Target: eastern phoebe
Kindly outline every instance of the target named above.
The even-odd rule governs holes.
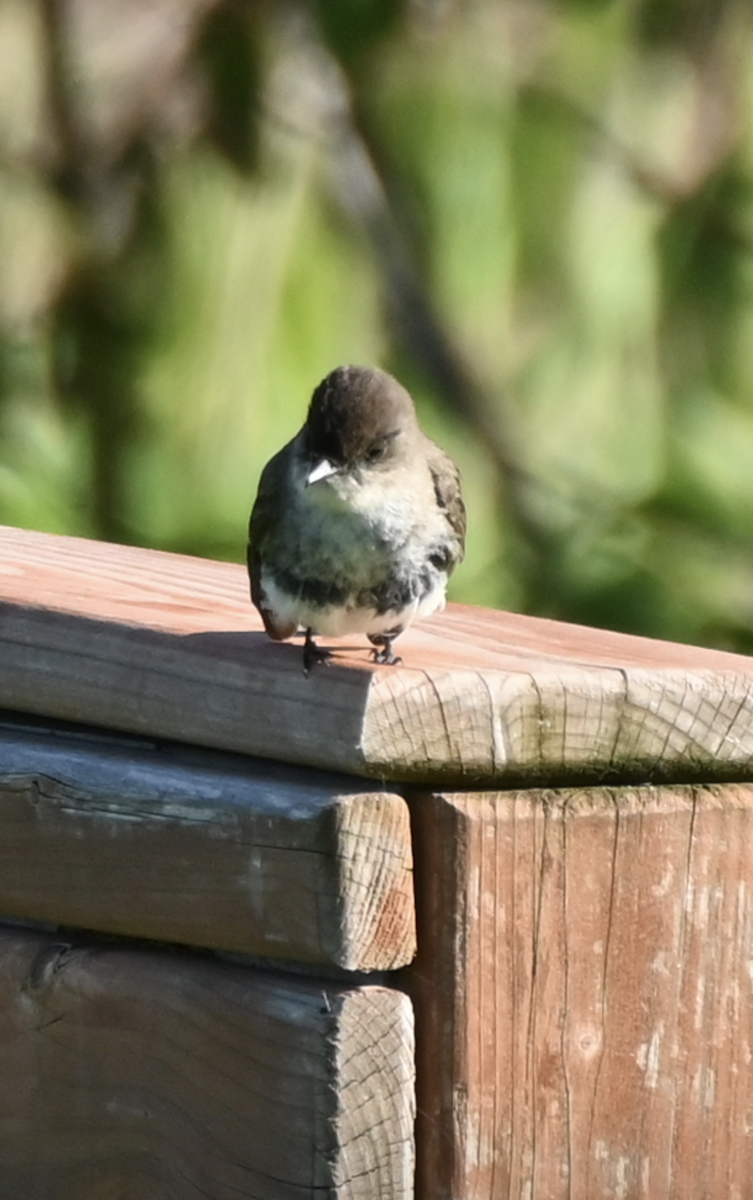
[[[359,633],[370,639],[376,663],[397,663],[392,641],[413,621],[443,608],[448,575],[463,558],[466,520],[457,468],[448,456],[420,430],[411,396],[393,377],[373,367],[342,366],[330,373],[314,391],[304,427],[264,468],[250,521],[248,556],[251,595],[270,637],[282,641],[305,629],[304,672],[329,655],[313,641],[313,634],[335,637]]]

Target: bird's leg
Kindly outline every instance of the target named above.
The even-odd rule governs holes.
[[[312,630],[310,627],[306,629],[303,651],[303,663],[304,675],[308,675],[311,669],[316,665],[320,663],[328,663],[331,654],[328,650],[318,647],[314,640]]]
[[[374,662],[383,665],[398,665],[402,663],[402,659],[395,655],[392,644],[395,638],[403,631],[404,627],[400,626],[380,634],[367,635],[374,648],[372,652]]]

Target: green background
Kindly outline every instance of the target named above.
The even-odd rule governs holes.
[[[396,374],[414,394],[423,424],[461,466],[469,513],[468,557],[451,584],[451,598],[746,651],[753,642],[753,5],[689,0],[417,2],[354,0],[300,4],[158,0],[0,0],[0,522],[239,560],[261,466],[300,427],[313,386],[339,362],[377,363]]]

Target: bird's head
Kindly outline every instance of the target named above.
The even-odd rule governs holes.
[[[373,473],[391,469],[408,459],[413,436],[418,428],[414,405],[409,393],[391,376],[377,368],[356,366],[341,366],[329,374],[314,391],[304,429],[304,451],[308,467],[307,486],[340,475],[348,475],[361,483]]]

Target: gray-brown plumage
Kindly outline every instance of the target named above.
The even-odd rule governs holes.
[[[466,522],[458,471],[451,459],[420,430],[411,396],[393,377],[373,367],[345,366],[332,371],[315,390],[304,427],[264,468],[250,520],[248,562],[252,598],[272,639],[284,640],[305,629],[304,669],[327,655],[313,642],[313,635],[336,636],[363,633],[373,642],[376,662],[396,662],[391,643],[413,620],[443,608],[447,578],[463,557]]]

